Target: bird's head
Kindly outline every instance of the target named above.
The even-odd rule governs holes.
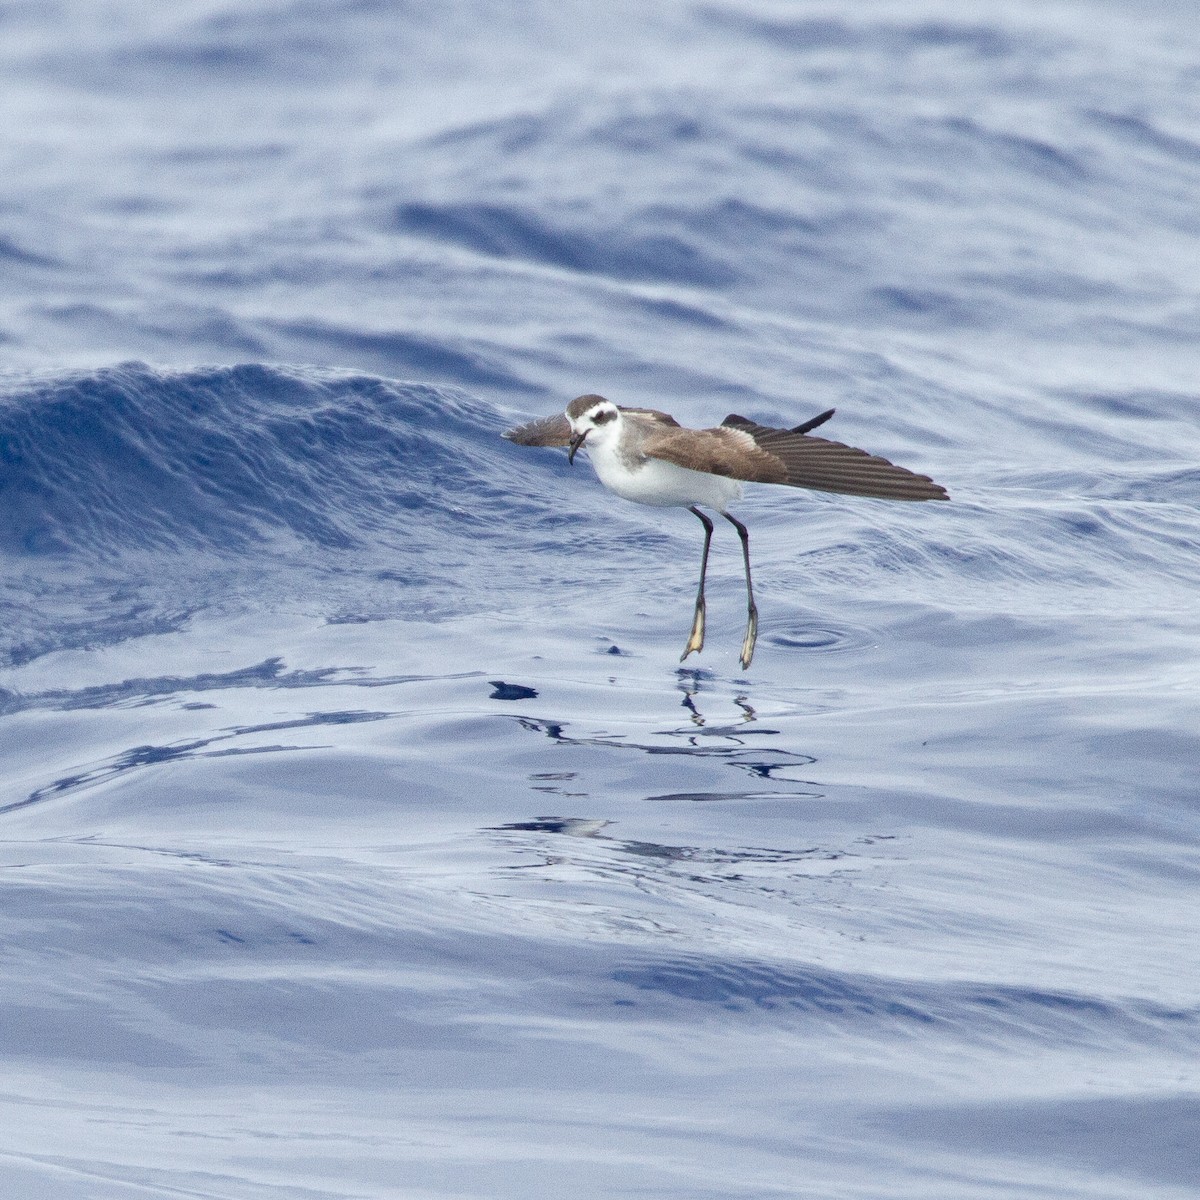
[[[568,458],[572,463],[577,452],[587,439],[592,446],[606,444],[620,436],[621,414],[617,406],[601,396],[590,394],[576,398],[567,406],[566,414],[572,430]]]

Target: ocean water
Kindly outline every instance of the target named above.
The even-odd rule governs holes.
[[[1200,1194],[1200,545],[1196,440],[1200,349],[1200,27],[1184,3],[678,0],[656,4],[185,0],[19,1],[0,5],[0,1178],[4,1195],[37,1200],[431,1198],[1183,1198]],[[908,506],[759,486],[734,510],[749,525],[762,627],[752,669],[738,669],[745,601],[737,540],[722,522],[713,544],[707,647],[682,665],[701,547],[695,518],[619,502],[578,458],[507,444],[500,432],[590,390],[708,426],[731,412],[782,425],[837,407],[829,434],[933,475],[954,502]]]

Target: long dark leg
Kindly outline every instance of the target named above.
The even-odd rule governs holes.
[[[753,656],[757,634],[758,612],[754,599],[752,587],[748,529],[741,523],[727,512],[722,514],[736,529],[742,544],[744,562],[748,604],[748,622],[739,660],[744,670],[749,668]]]
[[[712,521],[694,505],[688,508],[701,522],[705,529],[705,537],[703,549],[699,584],[691,633],[680,661],[684,661],[690,653],[701,651],[704,641],[706,607],[705,598],[705,578],[711,540],[714,528]]]

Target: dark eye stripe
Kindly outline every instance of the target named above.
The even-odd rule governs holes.
[[[595,425],[601,425],[613,420],[617,413],[610,410],[601,410],[593,415],[592,420]]]

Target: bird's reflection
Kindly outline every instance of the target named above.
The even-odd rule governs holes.
[[[659,744],[626,740],[623,735],[611,734],[574,735],[565,722],[532,717],[517,717],[516,724],[529,732],[541,734],[562,745],[639,751],[650,756],[675,755],[719,759],[760,779],[816,787],[810,780],[778,774],[782,771],[810,766],[817,761],[814,756],[781,749],[761,747],[747,740],[751,735],[766,736],[778,735],[780,730],[758,726],[748,729],[751,719],[728,725],[707,725],[694,722],[680,728],[657,731],[659,736],[676,740]],[[540,785],[537,790],[559,792],[557,787]]]
[[[707,721],[695,699],[704,689],[704,685],[713,678],[712,673],[704,670],[680,668],[676,673],[679,681],[678,688],[684,694],[680,705],[688,711],[691,722],[698,727],[706,727]],[[733,697],[733,703],[743,712],[739,723],[751,723],[757,721],[757,715],[745,694]]]

